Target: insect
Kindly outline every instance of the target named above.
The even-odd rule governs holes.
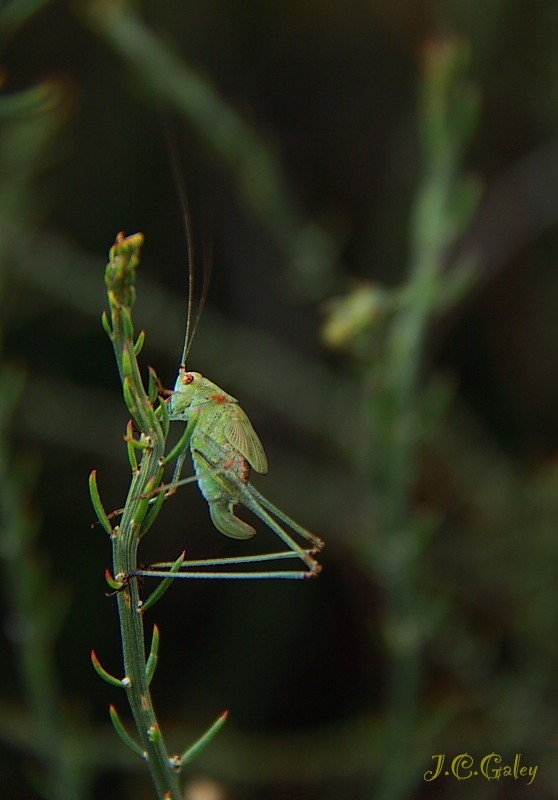
[[[236,399],[199,373],[188,371],[183,363],[180,368],[178,377],[169,402],[169,419],[192,424],[189,446],[199,488],[208,503],[211,519],[217,530],[229,537],[240,540],[252,538],[256,533],[254,528],[235,514],[238,504],[244,505],[263,521],[287,546],[293,556],[298,556],[307,567],[306,571],[293,573],[292,577],[316,576],[321,568],[312,555],[323,547],[323,541],[298,524],[264,497],[249,481],[251,468],[261,474],[267,473],[268,465],[264,449],[248,417]],[[303,549],[282,526],[287,526],[312,544],[311,550]],[[178,484],[186,454],[185,450],[179,457],[173,478],[173,485]]]
[[[213,525],[223,534],[237,540],[249,539],[256,534],[255,529],[235,514],[238,505],[246,507],[280,538],[289,550],[278,553],[194,562],[184,562],[183,567],[216,564],[231,564],[297,557],[304,563],[306,569],[281,572],[243,573],[205,573],[209,577],[277,577],[296,578],[315,577],[322,568],[313,556],[323,547],[323,541],[288,516],[260,493],[249,481],[251,469],[263,475],[268,471],[268,461],[262,444],[248,417],[236,399],[200,373],[188,370],[187,363],[190,350],[200,319],[208,287],[207,270],[195,321],[192,325],[194,298],[194,265],[192,232],[186,194],[174,150],[172,150],[173,168],[182,208],[187,242],[189,283],[186,333],[179,374],[168,402],[169,420],[187,423],[185,447],[178,457],[170,490],[193,479],[180,479],[189,446],[198,487],[208,504]],[[179,572],[171,576],[154,567],[169,566],[166,562],[142,571],[143,575],[178,577],[195,577],[193,573]],[[303,548],[286,529],[308,541],[310,547]]]

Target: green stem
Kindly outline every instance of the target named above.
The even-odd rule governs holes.
[[[112,536],[113,564],[115,578],[124,580],[124,587],[117,595],[124,667],[124,675],[127,680],[127,696],[150,772],[158,793],[160,800],[181,800],[179,784],[158,725],[150,691],[144,637],[143,615],[137,579],[127,580],[127,576],[137,569],[138,561],[137,553],[142,531],[141,523],[143,498],[161,479],[161,467],[165,446],[165,437],[143,385],[134,349],[131,310],[135,297],[135,269],[139,261],[139,253],[143,238],[140,234],[126,238],[119,237],[112,251],[106,274],[106,279],[111,310],[111,337],[123,384],[128,381],[136,406],[135,418],[148,445],[143,451],[139,468],[133,471],[129,490],[120,525],[114,529]]]
[[[137,580],[131,580],[123,590],[117,595],[125,676],[130,680],[127,692],[129,702],[149,768],[160,798],[180,800],[180,791],[177,777],[172,768],[162,735],[154,735],[159,729],[148,684],[147,661],[144,640],[143,618]],[[127,507],[118,533],[113,539],[113,561],[115,574],[127,574],[137,568],[138,531],[133,522],[133,510]],[[163,454],[157,447],[144,457],[141,471],[132,480],[128,497],[138,497],[145,489],[145,475],[155,474],[158,469],[158,457]]]
[[[6,592],[7,617],[11,620],[10,628],[25,635],[14,635],[14,647],[26,709],[34,737],[30,750],[41,763],[40,786],[45,798],[64,800],[86,800],[92,778],[92,767],[84,756],[90,739],[87,730],[73,725],[62,698],[53,655],[54,645],[64,613],[64,597],[52,588],[48,573],[38,556],[34,540],[38,526],[28,505],[29,478],[25,479],[23,464],[13,462],[9,455],[7,429],[14,403],[23,385],[23,375],[2,365],[0,369],[0,392],[4,401],[0,419],[0,554],[4,573],[3,586]],[[2,716],[1,727],[5,728],[6,720]]]
[[[418,521],[413,511],[412,496],[417,473],[422,422],[420,400],[423,357],[428,329],[436,307],[447,249],[459,227],[452,215],[460,188],[459,165],[464,134],[455,123],[466,102],[461,72],[464,62],[464,47],[459,41],[431,43],[426,55],[420,108],[425,166],[425,176],[416,198],[411,229],[412,258],[407,289],[409,299],[396,314],[389,342],[384,400],[390,409],[384,432],[381,489],[384,500],[385,552],[381,567],[386,596],[387,616],[385,629],[390,663],[387,704],[388,714],[385,763],[375,800],[396,800],[407,796],[417,778],[417,732],[419,720],[425,606],[418,575],[418,557],[421,545]]]

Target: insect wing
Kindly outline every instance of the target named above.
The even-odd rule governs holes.
[[[236,404],[231,407],[229,419],[223,430],[227,439],[248,461],[256,472],[263,474],[267,473],[268,469],[268,464],[266,455],[261,442],[245,412]]]

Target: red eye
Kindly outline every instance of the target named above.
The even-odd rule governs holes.
[[[194,380],[194,375],[188,372],[183,375],[182,380],[183,385],[187,385],[193,382]]]

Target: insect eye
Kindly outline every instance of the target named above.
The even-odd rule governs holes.
[[[185,385],[191,384],[194,380],[194,375],[191,373],[187,372],[183,375],[182,379],[182,383]]]

